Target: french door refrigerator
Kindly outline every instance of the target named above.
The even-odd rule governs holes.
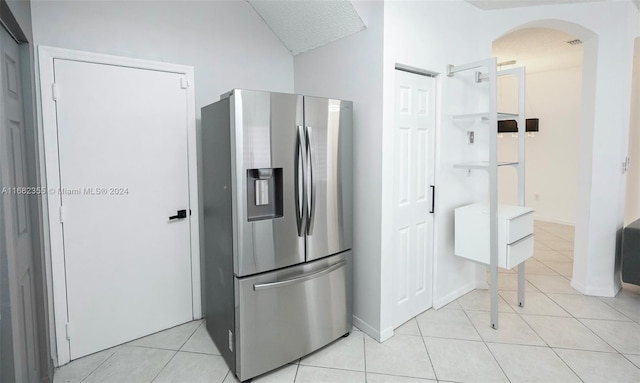
[[[236,89],[222,96],[221,100],[202,108],[203,187],[205,248],[203,276],[207,329],[230,368],[242,382],[297,359],[349,333],[352,327],[351,277],[352,221],[352,102],[289,94]]]

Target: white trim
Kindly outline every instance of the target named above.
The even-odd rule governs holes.
[[[472,281],[466,284],[444,296],[438,299],[434,299],[433,305],[434,309],[438,310],[443,307],[464,295],[476,289],[476,281]]]
[[[617,279],[613,286],[586,286],[579,282],[574,278],[572,278],[570,285],[575,289],[584,295],[592,296],[605,297],[615,297],[622,287],[620,282]]]
[[[381,330],[378,341],[381,343],[382,343],[394,336],[394,328],[392,327],[388,327],[385,329]]]
[[[394,331],[393,327],[389,327],[384,330],[379,331],[375,328],[363,320],[353,314],[353,325],[374,339],[381,343],[389,339],[394,335]]]
[[[39,131],[41,157],[46,171],[42,173],[42,184],[50,188],[60,188],[57,137],[56,104],[52,97],[50,84],[54,84],[54,59],[62,59],[176,73],[186,76],[190,85],[187,90],[187,136],[189,179],[189,193],[191,214],[189,218],[192,271],[192,312],[194,320],[202,317],[201,294],[199,220],[196,138],[196,125],[194,79],[194,67],[71,50],[42,46],[38,46],[39,77],[36,81],[40,94],[41,114],[42,118]],[[70,362],[70,352],[65,333],[65,325],[67,316],[66,283],[64,260],[63,236],[59,213],[60,197],[53,193],[43,194],[43,221],[46,245],[50,240],[49,246],[45,245],[46,273],[48,284],[52,292],[49,297],[49,307],[53,312],[54,331],[51,337],[55,365],[59,366]]]

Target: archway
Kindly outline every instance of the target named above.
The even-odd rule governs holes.
[[[575,217],[575,234],[573,244],[573,264],[571,282],[572,287],[585,294],[589,294],[584,285],[587,275],[590,254],[588,250],[590,232],[589,228],[590,210],[593,198],[591,191],[592,177],[593,173],[592,160],[594,137],[594,114],[596,97],[595,93],[597,74],[598,35],[579,25],[567,21],[555,20],[540,20],[531,22],[518,26],[495,38],[493,42],[518,31],[534,28],[559,31],[572,36],[581,41],[583,50],[582,61],[582,74],[579,111],[580,115],[579,130],[579,139],[577,143],[577,160],[579,164],[577,172],[577,181],[575,197],[576,212]]]
[[[530,283],[540,290],[550,285],[564,284],[568,288],[573,269],[574,231],[576,211],[576,205],[582,71],[583,55],[582,42],[574,36],[554,29],[540,28],[526,28],[507,34],[493,42],[493,56],[497,57],[499,68],[526,67],[526,116],[528,120],[526,138],[526,191],[525,198],[527,206],[535,209],[535,257],[527,261],[526,273]],[[498,110],[507,113],[516,113],[518,98],[516,78],[511,76],[498,78]],[[517,173],[512,167],[500,167],[498,171],[499,203],[517,205]],[[516,158],[518,150],[518,133],[500,132],[500,125],[497,144],[499,161]],[[515,285],[515,275],[507,276],[502,278],[513,279]]]

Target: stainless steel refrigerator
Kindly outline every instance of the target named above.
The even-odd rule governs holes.
[[[352,102],[289,94],[236,89],[222,96],[221,100],[202,108],[202,128],[204,231],[205,242],[203,278],[207,329],[230,368],[242,382],[297,359],[349,333],[352,327],[351,269],[352,255]]]

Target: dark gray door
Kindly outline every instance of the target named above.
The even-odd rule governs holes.
[[[312,260],[347,250],[352,248],[352,102],[304,96],[304,119],[307,153],[309,160],[307,190],[307,223],[306,260]]]
[[[2,262],[2,283],[0,289],[8,289],[9,302],[2,302],[3,306],[9,304],[8,317],[3,310],[0,325],[4,329],[10,325],[11,340],[0,339],[3,348],[10,341],[12,345],[13,354],[14,377],[16,382],[35,382],[39,380],[38,348],[35,315],[34,267],[29,207],[27,194],[36,191],[27,189],[26,146],[19,50],[18,45],[3,28],[0,28],[0,50],[1,54],[0,87],[0,170],[2,190],[3,220],[6,245],[6,263]],[[0,291],[0,296],[5,296],[7,291]],[[2,331],[1,336],[6,336],[8,332]],[[3,370],[2,381],[6,378]]]

